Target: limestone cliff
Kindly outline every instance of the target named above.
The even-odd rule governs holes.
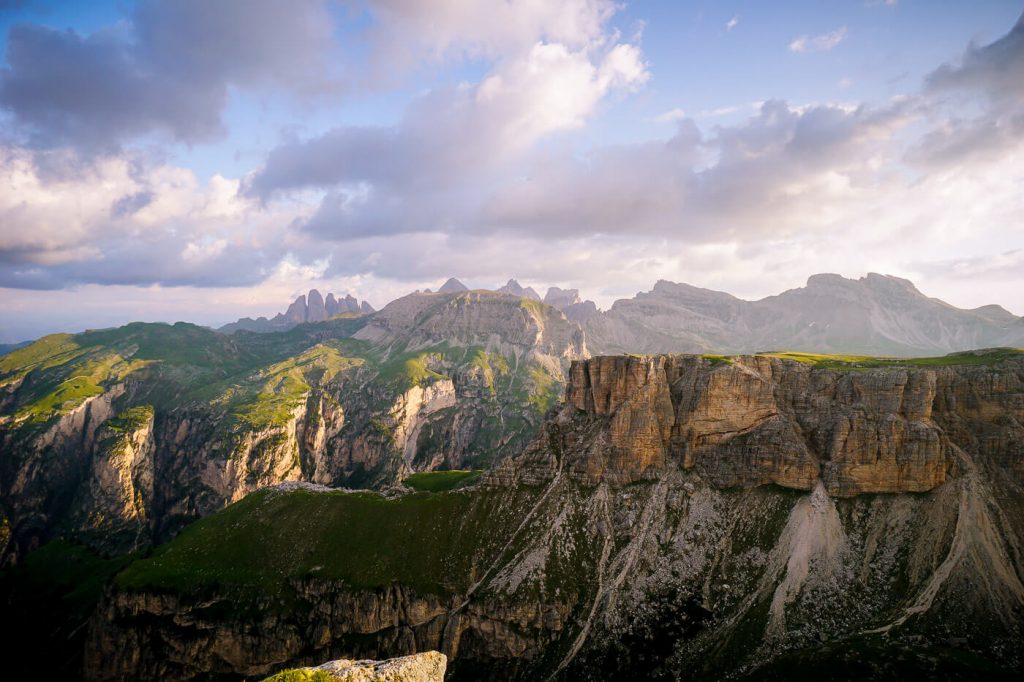
[[[829,369],[778,357],[746,356],[726,359],[695,356],[613,356],[573,362],[565,404],[552,424],[566,472],[591,486],[603,481],[618,485],[661,476],[671,465],[698,471],[705,479],[721,487],[747,487],[769,483],[810,491],[820,479],[830,495],[845,497],[865,493],[922,492],[936,488],[958,470],[957,451],[967,449],[998,463],[1020,480],[1023,413],[1019,401],[1024,389],[1024,362],[1019,357],[993,367],[979,365],[917,366],[910,364],[879,368]],[[534,467],[527,475],[537,478],[555,469],[548,434],[516,466]]]
[[[253,675],[339,656],[381,658],[433,649],[448,655],[451,679],[739,679],[811,657],[843,679],[837,651],[856,651],[867,660],[894,661],[942,679],[1024,671],[1024,482],[1019,475],[1024,454],[1024,365],[1019,354],[996,354],[923,365],[830,368],[771,357],[723,359],[686,356],[597,358],[573,364],[565,405],[551,413],[538,440],[520,457],[500,466],[473,490],[388,497],[311,489],[259,491],[205,521],[119,574],[88,627],[87,670],[95,680],[137,675],[192,680],[213,674]]]

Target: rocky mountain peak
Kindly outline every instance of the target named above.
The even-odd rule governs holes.
[[[287,320],[296,324],[304,322],[306,318],[307,304],[305,295],[299,295],[287,309],[284,316]]]
[[[581,302],[578,289],[562,289],[556,286],[551,286],[547,291],[544,297],[543,302],[556,308],[561,309],[574,304]]]
[[[414,293],[391,302],[353,336],[383,346],[423,347],[431,344],[442,343],[462,347],[471,346],[532,351],[560,358],[571,359],[588,356],[582,332],[555,309],[541,304],[531,304],[497,292],[469,291],[455,294],[427,293]]]
[[[589,300],[584,301],[580,298],[578,289],[562,289],[558,287],[550,287],[547,291],[544,299],[545,303],[561,311],[571,321],[582,323],[600,314],[595,303]]]
[[[503,286],[495,291],[510,294],[524,298],[529,298],[540,302],[541,298],[535,290],[529,287],[523,288],[516,279],[512,278]]]
[[[308,292],[307,298],[306,321],[313,322],[322,321],[328,317],[323,297],[318,290],[313,289]]]
[[[439,293],[457,293],[470,290],[463,283],[456,278],[452,277],[447,280],[438,290]]]
[[[243,318],[222,327],[218,331],[229,333],[240,330],[262,332],[283,331],[302,323],[323,321],[344,313],[365,314],[373,313],[374,309],[365,301],[361,302],[350,294],[342,298],[330,293],[325,297],[316,289],[311,289],[307,294],[298,296],[283,314],[279,314],[269,320],[263,316],[255,320],[248,318]]]

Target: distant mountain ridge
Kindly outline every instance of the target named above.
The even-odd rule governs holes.
[[[311,289],[307,295],[300,295],[292,302],[284,313],[280,313],[271,319],[262,316],[255,319],[248,317],[242,318],[233,323],[222,326],[217,330],[223,333],[231,333],[241,330],[260,332],[285,331],[299,324],[310,322],[319,322],[345,313],[358,314],[368,314],[374,312],[374,308],[365,301],[361,302],[351,295],[347,295],[343,298],[330,293],[324,298],[317,289]]]
[[[921,293],[911,281],[897,277],[872,273],[855,280],[832,274],[811,275],[805,286],[754,301],[743,300],[726,293],[660,280],[651,291],[616,301],[609,310],[590,317],[582,323],[592,354],[638,353],[747,353],[771,350],[792,350],[819,353],[908,356],[935,355],[980,348],[1024,345],[1024,320],[995,304],[966,311]]]
[[[872,273],[855,280],[826,272],[808,277],[807,285],[750,302],[727,293],[660,279],[651,290],[615,302],[608,311],[601,311],[593,301],[582,299],[579,290],[550,286],[542,298],[533,287],[525,287],[513,278],[493,292],[549,305],[583,329],[587,348],[593,354],[646,353],[714,353],[737,354],[776,350],[867,355],[928,356],[981,348],[1024,346],[1024,320],[995,304],[964,310],[921,293],[909,279]],[[227,333],[243,330],[260,332],[285,331],[298,324],[322,321],[341,314],[370,315],[375,309],[350,295],[341,298],[329,293],[325,299],[315,288],[273,318],[243,318],[217,330]],[[440,294],[462,294],[472,289],[452,276],[436,292]]]

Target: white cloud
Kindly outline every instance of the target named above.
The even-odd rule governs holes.
[[[791,52],[800,53],[819,51],[829,51],[841,43],[846,36],[847,28],[844,26],[831,32],[815,36],[802,35],[789,43],[788,48]]]
[[[371,40],[375,44],[377,57],[389,68],[407,68],[421,59],[483,58],[495,59],[526,53],[538,42],[563,44],[572,51],[608,38],[606,24],[620,7],[610,0],[565,0],[561,2],[549,2],[545,0],[439,0],[427,3],[420,0],[372,0],[367,6],[375,21]]]
[[[733,16],[725,25],[727,31],[731,31],[734,28],[739,24],[739,16]]]
[[[1,147],[0,152],[0,286],[50,289],[88,282],[118,284],[249,284],[263,280],[285,251],[306,247],[288,226],[307,209],[283,204],[267,209],[238,194],[238,181],[215,176],[203,186],[189,169],[160,164],[147,164],[143,159],[127,155],[103,155],[83,159],[69,150],[34,153],[18,147]]]
[[[679,120],[686,118],[687,115],[684,109],[678,108],[674,108],[664,112],[656,116],[654,120],[658,122],[667,123],[673,123]]]

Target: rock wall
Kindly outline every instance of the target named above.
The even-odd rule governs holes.
[[[768,483],[809,491],[821,480],[830,495],[845,497],[867,493],[922,492],[936,488],[957,471],[956,449],[971,449],[1020,479],[1024,466],[1024,359],[1011,359],[994,366],[970,365],[833,370],[817,369],[798,361],[764,356],[746,356],[725,360],[695,356],[606,356],[572,363],[564,406],[520,466],[533,469],[523,474],[536,481],[552,475],[557,457],[564,458],[567,472],[591,486],[603,481],[618,485],[659,477],[671,464],[694,470],[719,487],[749,487]]]

